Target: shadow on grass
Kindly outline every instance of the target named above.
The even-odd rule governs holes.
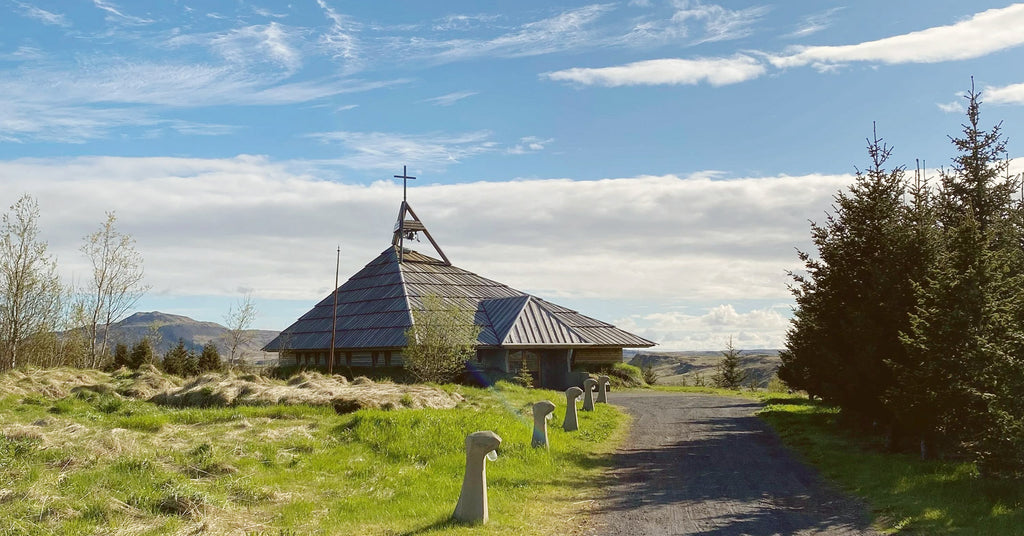
[[[425,534],[440,530],[466,526],[473,526],[473,524],[460,522],[449,515],[430,524],[410,531],[394,533],[397,536],[413,536],[421,534]]]

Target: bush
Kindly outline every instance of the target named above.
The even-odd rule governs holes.
[[[659,374],[656,372],[652,366],[649,365],[641,368],[643,380],[649,385],[653,385],[656,384],[659,378]]]

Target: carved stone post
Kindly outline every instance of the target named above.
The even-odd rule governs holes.
[[[555,407],[555,403],[545,400],[535,403],[533,406],[534,430],[531,445],[535,448],[541,447],[548,448],[547,420],[550,420]]]
[[[563,430],[567,431],[574,431],[578,430],[578,423],[576,403],[583,396],[583,390],[578,387],[574,386],[569,388],[565,391],[566,399],[566,412],[563,424]]]
[[[598,394],[596,402],[601,403],[607,403],[607,396],[606,392],[609,385],[610,387],[610,379],[607,375],[602,375],[598,377]]]
[[[585,411],[594,411],[594,402],[593,393],[598,381],[592,378],[588,378],[583,381],[584,400],[582,409]]]
[[[457,520],[468,523],[486,523],[488,519],[488,508],[486,482],[486,465],[485,458],[492,461],[497,458],[496,449],[500,446],[502,439],[492,431],[478,431],[468,435],[465,442],[466,456],[466,467],[461,492],[453,516]]]

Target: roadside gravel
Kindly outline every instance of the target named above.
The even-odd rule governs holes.
[[[785,448],[771,428],[754,415],[760,404],[748,399],[677,393],[610,392],[609,401],[626,409],[634,418],[628,442],[614,454],[613,467],[606,476],[607,496],[591,506],[589,517],[578,533],[585,535],[703,535],[710,536],[827,535],[847,536],[880,534],[870,529],[870,520],[864,504],[835,490]]]

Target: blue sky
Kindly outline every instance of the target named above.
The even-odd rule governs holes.
[[[351,274],[386,247],[402,190],[391,178],[406,164],[415,176],[409,199],[455,264],[626,327],[674,349],[718,348],[732,335],[741,347],[779,346],[790,313],[785,271],[798,267],[793,247],[807,248],[809,219],[821,220],[832,196],[866,160],[864,144],[874,122],[895,151],[896,165],[924,159],[932,173],[953,155],[948,139],[963,120],[963,94],[972,81],[983,94],[983,123],[1001,122],[1017,157],[1024,126],[1024,4],[978,1],[712,3],[691,1],[563,2],[249,2],[0,0],[0,204],[8,206],[25,191],[39,198],[45,236],[68,281],[80,280],[85,268],[77,247],[111,209],[146,257],[147,280],[154,288],[138,306],[218,321],[239,296],[250,292],[260,309],[259,327],[281,329],[331,290],[335,244],[343,244],[342,274]]]

